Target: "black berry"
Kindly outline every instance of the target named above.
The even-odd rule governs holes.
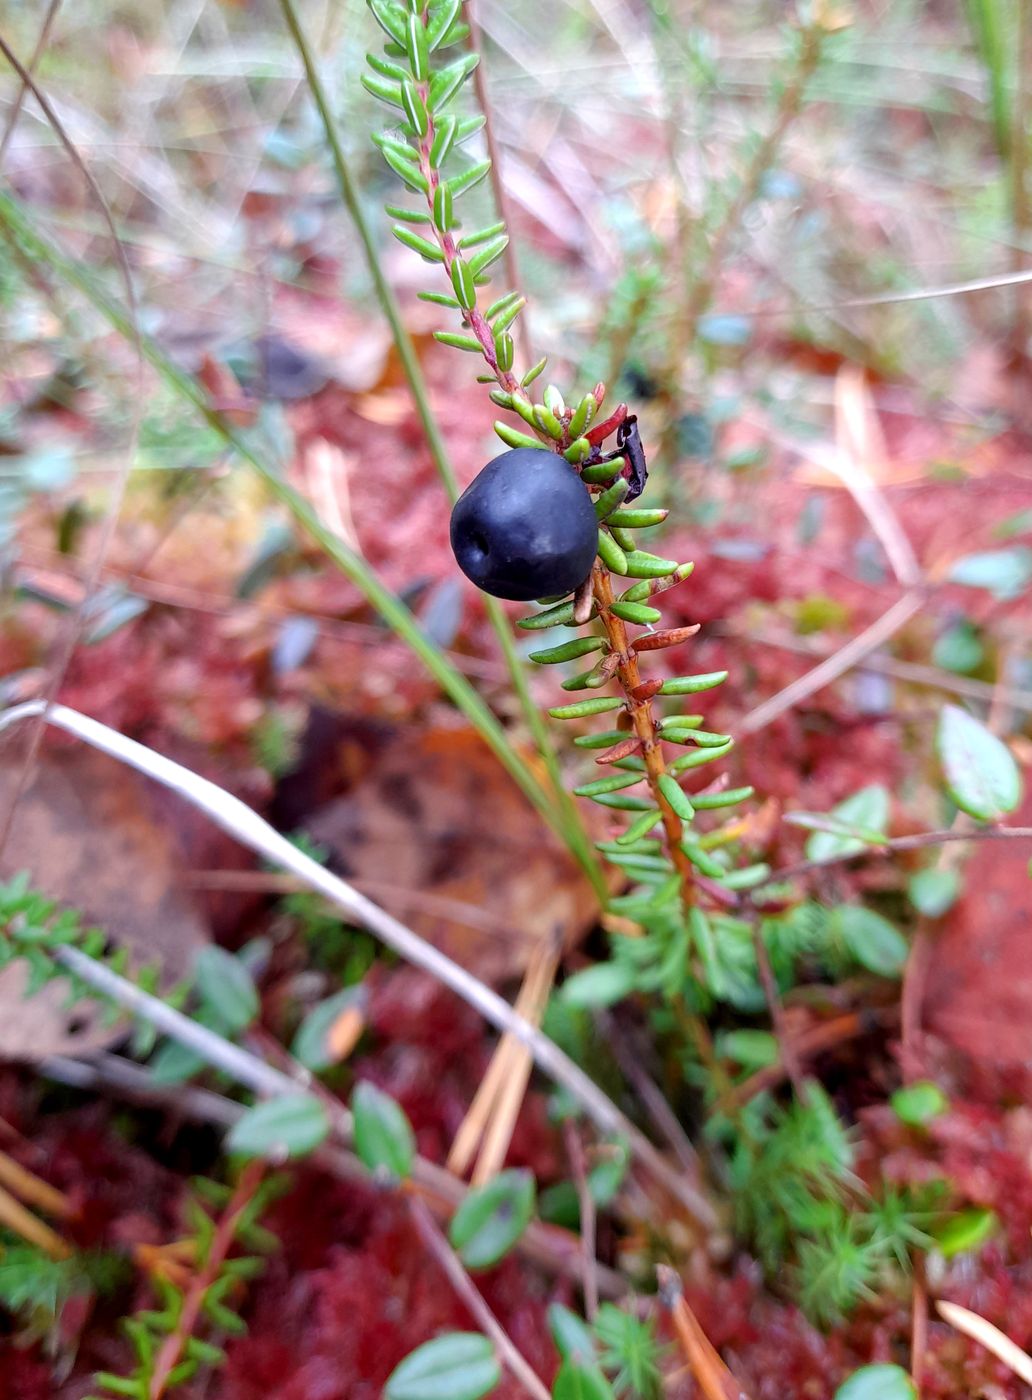
[[[505,452],[486,465],[455,504],[451,518],[450,536],[453,552],[462,571],[480,589],[497,597],[522,601],[571,592],[588,577],[596,554],[597,524],[590,495],[571,466],[552,451],[522,448]]]

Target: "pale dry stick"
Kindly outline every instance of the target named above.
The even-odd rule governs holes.
[[[798,316],[801,312],[828,312],[900,304],[940,298],[975,294],[1025,284],[1032,282],[1032,269],[1026,271],[939,285],[900,293],[888,293],[841,300],[829,303],[801,304],[797,301],[783,306],[742,311],[737,309],[734,314],[753,319],[765,319],[775,317]]]
[[[320,439],[310,445],[303,459],[312,503],[323,524],[346,543],[353,552],[361,555],[362,551],[351,511],[349,481],[351,461],[341,450],[324,439]]]
[[[62,0],[50,0],[40,30],[36,45],[27,65],[27,70],[30,75],[34,75],[36,71],[49,42],[50,33]],[[29,87],[23,82],[19,85],[9,111],[5,128],[0,143],[0,168],[2,168],[8,149],[19,119]]]
[[[46,712],[47,721],[150,777],[180,795],[253,851],[294,873],[403,958],[433,975],[499,1030],[511,1032],[527,1045],[540,1069],[571,1093],[602,1132],[626,1137],[633,1155],[687,1210],[702,1228],[713,1229],[718,1217],[712,1205],[681,1176],[595,1083],[542,1032],[518,1015],[508,1003],[464,969],[296,847],[238,798],[166,757],[63,705],[53,705],[48,711],[42,702],[32,700],[0,714],[0,730]],[[72,948],[62,952],[76,956],[94,978],[112,979],[119,993],[141,999],[146,995],[133,987],[127,991],[116,976]],[[159,1002],[164,1018],[179,1015]]]
[[[931,969],[936,921],[923,913],[917,922],[904,970],[900,997],[901,1015],[900,1064],[904,1082],[910,1082],[922,1074],[920,1041],[927,980]],[[966,856],[960,845],[940,852],[937,861],[937,868],[946,872],[958,873]],[[1007,713],[998,696],[993,696],[987,720],[988,728],[998,737]],[[973,835],[978,829],[969,815],[962,811],[957,811],[949,830],[960,838]],[[1005,661],[998,672],[1002,676],[1006,674]]]
[[[745,212],[754,199],[764,176],[789,129],[801,110],[807,85],[819,62],[823,30],[819,19],[803,31],[801,49],[794,73],[783,89],[772,125],[757,147],[744,174],[738,191],[725,213],[711,240],[703,268],[691,282],[683,311],[677,314],[674,327],[671,363],[679,364],[694,340],[700,319],[710,301],[728,243],[738,227]]]
[[[473,1185],[483,1185],[501,1170],[508,1150],[530,1078],[533,1062],[528,1049],[510,1036],[510,1049],[504,1060],[505,1072],[497,1098],[484,1132],[482,1145],[472,1177]],[[557,941],[553,945],[542,949],[525,1018],[536,1027],[540,1026],[559,964],[561,944]]]
[[[1012,708],[1027,714],[1032,713],[1032,691],[1010,686],[1001,686],[967,677],[957,676],[932,666],[902,661],[892,657],[869,656],[854,665],[855,670],[889,677],[911,684],[940,690],[982,702],[991,702],[995,695]],[[815,640],[789,636],[777,637],[735,627],[722,630],[724,634],[740,641],[766,646],[820,659],[834,655],[835,651]]]
[[[996,826],[966,830],[945,829],[887,839],[859,850],[840,853],[821,860],[806,860],[774,870],[764,883],[770,885],[837,865],[874,857],[887,857],[897,852],[914,850],[960,842],[1007,839],[1032,840],[1032,827],[1017,827]],[[828,829],[841,835],[841,829],[830,825]]]
[[[928,1328],[928,1300],[923,1257],[918,1254],[913,1263],[913,1278],[911,1292],[911,1342],[910,1346],[911,1360],[911,1378],[918,1397],[920,1398],[927,1350]]]
[[[153,579],[109,565],[102,570],[102,575],[117,581],[129,592],[164,606],[224,617],[240,612],[241,601],[231,596],[197,591],[188,587]],[[382,647],[389,638],[383,625],[347,621],[317,613],[300,613],[294,609],[276,606],[263,601],[260,608],[262,616],[272,621],[288,621],[300,618],[314,622],[321,637],[373,647]],[[44,586],[54,587],[69,580],[81,581],[72,561],[62,560],[60,569],[50,552],[26,546],[21,551],[23,560],[42,559],[45,563],[27,568],[15,566],[15,579],[39,582],[41,575]],[[501,684],[507,675],[503,666],[452,651],[445,651],[448,660],[464,674]],[[74,597],[67,599],[73,606],[82,593],[81,589]]]
[[[602,1012],[597,1018],[608,1045],[621,1071],[640,1100],[655,1129],[666,1141],[686,1172],[698,1177],[700,1170],[699,1157],[665,1096],[646,1071],[646,1048],[637,1028],[629,1029],[624,1020],[619,1020],[610,1012]]]
[[[410,1196],[409,1206],[416,1228],[425,1246],[441,1267],[456,1294],[466,1306],[481,1330],[494,1344],[499,1358],[534,1400],[550,1400],[549,1392],[509,1337],[463,1267],[459,1259],[423,1202]]]
[[[835,380],[835,416],[837,453],[826,463],[840,478],[867,519],[882,546],[897,579],[904,588],[918,588],[924,583],[924,574],[907,536],[871,470],[871,465],[885,463],[888,453],[876,412],[862,371],[853,366],[842,366]]]
[[[786,1022],[783,1005],[759,918],[754,915],[749,918],[758,971],[779,1050],[779,1059],[798,1101],[802,1103],[806,1101],[805,1081],[791,1032]]]
[[[1027,1384],[1032,1385],[1032,1358],[1003,1332],[978,1314],[957,1304],[943,1300],[936,1300],[936,1309],[942,1318],[958,1331],[980,1344]]]
[[[564,1125],[564,1134],[579,1203],[581,1245],[584,1262],[583,1290],[586,1319],[593,1324],[598,1310],[599,1300],[592,1266],[596,1250],[597,1211],[588,1176],[586,1159],[583,1145],[577,1125],[568,1119]]]
[[[4,1188],[0,1186],[0,1226],[12,1231],[53,1259],[58,1260],[69,1258],[73,1252],[71,1246],[55,1231],[39,1219]]]
[[[395,903],[412,907],[418,912],[434,913],[470,928],[480,929],[498,936],[509,938],[525,936],[525,928],[520,924],[506,920],[467,903],[420,890],[407,890],[396,887],[388,880],[353,878],[352,883],[356,889],[374,896],[378,894],[388,896]],[[186,872],[183,877],[185,885],[195,889],[283,895],[304,892],[308,886],[296,877],[257,870],[203,870]]]
[[[58,1219],[72,1218],[77,1212],[67,1196],[19,1164],[5,1153],[0,1152],[0,1185],[19,1197],[22,1201]]]
[[[507,1033],[500,1040],[461,1124],[455,1135],[447,1160],[448,1169],[460,1176],[464,1175],[482,1140],[513,1064],[512,1050],[522,1051],[522,1045]],[[529,1020],[540,999],[538,991],[542,968],[547,965],[545,944],[539,944],[533,950],[514,1007],[515,1012]]]
[[[695,1379],[707,1400],[749,1400],[748,1394],[739,1383],[711,1343],[683,1296],[680,1279],[673,1269],[662,1265],[656,1269],[660,1301],[669,1314],[675,1331]]]
[[[160,1085],[146,1069],[118,1055],[103,1052],[85,1061],[62,1056],[48,1057],[37,1066],[42,1076],[84,1091],[110,1093],[130,1103],[162,1107],[172,1113],[228,1131],[246,1111],[245,1106],[209,1090],[192,1085]],[[551,1274],[579,1279],[582,1263],[577,1239],[565,1232],[532,1219],[517,1245],[517,1250]],[[441,1216],[447,1217],[468,1193],[463,1183],[437,1164],[418,1156],[414,1161],[412,1179]],[[314,1161],[337,1178],[350,1182],[369,1182],[369,1170],[347,1149],[330,1145],[319,1148]],[[609,1298],[620,1298],[626,1293],[626,1284],[614,1270],[596,1262],[595,1271],[599,1291]]]
[[[922,609],[925,599],[924,588],[910,590],[869,626],[832,655],[746,714],[737,724],[737,732],[745,735],[757,732],[803,700],[828,686],[859,664],[868,654],[884,644]]]
[[[30,91],[72,162],[81,175],[98,206],[113,242],[118,267],[126,288],[127,317],[135,349],[136,391],[123,463],[118,471],[102,524],[97,547],[85,580],[83,600],[69,621],[51,664],[44,707],[32,732],[0,825],[0,854],[6,845],[13,827],[17,804],[29,785],[37,760],[44,733],[46,708],[56,697],[85,625],[86,609],[97,588],[103,563],[113,539],[136,449],[140,427],[145,411],[143,346],[139,331],[137,305],[131,268],[109,207],[96,179],[74,144],[48,98],[0,34],[0,52],[19,77],[23,92]]]

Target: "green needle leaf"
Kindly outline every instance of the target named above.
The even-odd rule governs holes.
[[[519,448],[529,448],[540,449],[542,444],[539,440],[520,431],[501,421],[496,421],[493,426],[498,437],[510,447]],[[572,603],[570,609],[570,616],[572,621]]]
[[[452,263],[451,272],[451,278],[456,297],[464,309],[470,309],[476,305],[476,289],[471,268],[461,257],[456,257]]]
[[[361,84],[374,96],[379,100],[404,111],[404,105],[400,85],[374,74],[363,73],[360,77]]]
[[[623,551],[607,532],[599,529],[597,551],[604,564],[613,572],[622,575],[626,575],[628,567],[627,559]]]
[[[447,184],[454,197],[457,198],[480,183],[489,174],[491,166],[490,160],[484,160],[448,180]]]
[[[438,245],[403,225],[393,225],[392,230],[395,237],[402,243],[417,253],[427,261],[436,263],[444,261],[444,253]]]
[[[599,714],[622,708],[623,700],[618,697],[597,697],[576,702],[572,704],[551,708],[548,712],[552,718],[564,720],[573,719]]]
[[[669,773],[663,773],[658,780],[658,788],[676,815],[686,822],[692,822],[695,812],[692,802]]]
[[[458,123],[454,114],[436,118],[434,140],[431,146],[430,157],[430,163],[434,169],[440,170],[457,139]]]

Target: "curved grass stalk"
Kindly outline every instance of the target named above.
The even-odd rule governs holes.
[[[452,503],[458,498],[459,488],[440,429],[430,404],[425,379],[395,296],[383,272],[379,249],[361,204],[326,89],[307,36],[292,0],[280,0],[284,18],[304,66],[311,95],[320,117],[343,202],[357,230],[374,287],[388,322],[434,463]],[[580,815],[565,787],[549,728],[531,694],[525,667],[515,647],[508,619],[497,600],[485,594],[482,600],[499,642],[524,719],[544,764],[557,807],[557,830],[586,872],[603,906],[607,899],[607,884]]]
[[[205,391],[195,378],[178,368],[151,338],[139,337],[145,357],[167,385],[217,431],[224,441],[260,476],[271,494],[284,504],[294,518],[356,586],[394,632],[412,649],[457,707],[472,724],[514,780],[560,838],[566,841],[566,832],[547,793],[512,746],[502,725],[473,687],[420,628],[417,619],[380,580],[365,561],[322,523],[312,507],[236,428],[210,407]],[[116,332],[134,344],[137,339],[128,313],[99,286],[89,271],[46,238],[35,226],[19,201],[0,189],[0,225],[34,257],[77,288]]]

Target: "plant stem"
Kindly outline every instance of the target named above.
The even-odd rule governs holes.
[[[499,1358],[534,1400],[550,1400],[549,1392],[509,1337],[472,1281],[455,1252],[422,1201],[410,1196],[409,1206],[413,1221],[423,1243],[441,1267],[453,1289],[484,1333],[495,1345]]]
[[[197,1325],[207,1292],[218,1279],[229,1251],[234,1242],[241,1216],[250,1204],[260,1186],[266,1170],[265,1161],[257,1160],[248,1163],[244,1168],[232,1196],[218,1222],[202,1267],[190,1280],[175,1329],[164,1340],[155,1358],[149,1389],[149,1400],[160,1400],[167,1390],[171,1373],[181,1360],[183,1352]]]
[[[630,645],[624,621],[610,611],[614,598],[610,571],[597,559],[593,575],[593,592],[610,648],[620,658],[616,676],[624,692],[633,731],[638,737],[646,767],[646,777],[650,791],[661,813],[669,856],[680,877],[682,901],[687,908],[696,900],[694,868],[682,848],[684,832],[682,820],[673,810],[659,787],[659,778],[667,771],[651,699],[636,701],[632,693],[642,684],[637,656]]]
[[[310,90],[324,129],[342,199],[357,230],[374,287],[388,323],[431,455],[451,502],[458,498],[459,488],[440,429],[431,406],[425,378],[392,288],[383,273],[376,241],[361,204],[331,105],[313,52],[292,0],[280,0],[283,15],[303,63]],[[515,647],[507,618],[497,600],[486,597],[486,613],[497,636],[524,719],[545,766],[557,809],[555,827],[586,873],[602,905],[606,904],[608,893],[602,869],[585,830],[581,816],[567,792],[547,725],[531,694],[523,663]]]
[[[868,858],[886,857],[897,852],[922,849],[956,842],[1015,839],[1032,841],[1032,827],[993,826],[984,828],[962,830],[946,829],[908,835],[869,845],[860,850],[846,852],[821,860],[807,860],[773,871],[763,884],[769,885],[841,864]]]

